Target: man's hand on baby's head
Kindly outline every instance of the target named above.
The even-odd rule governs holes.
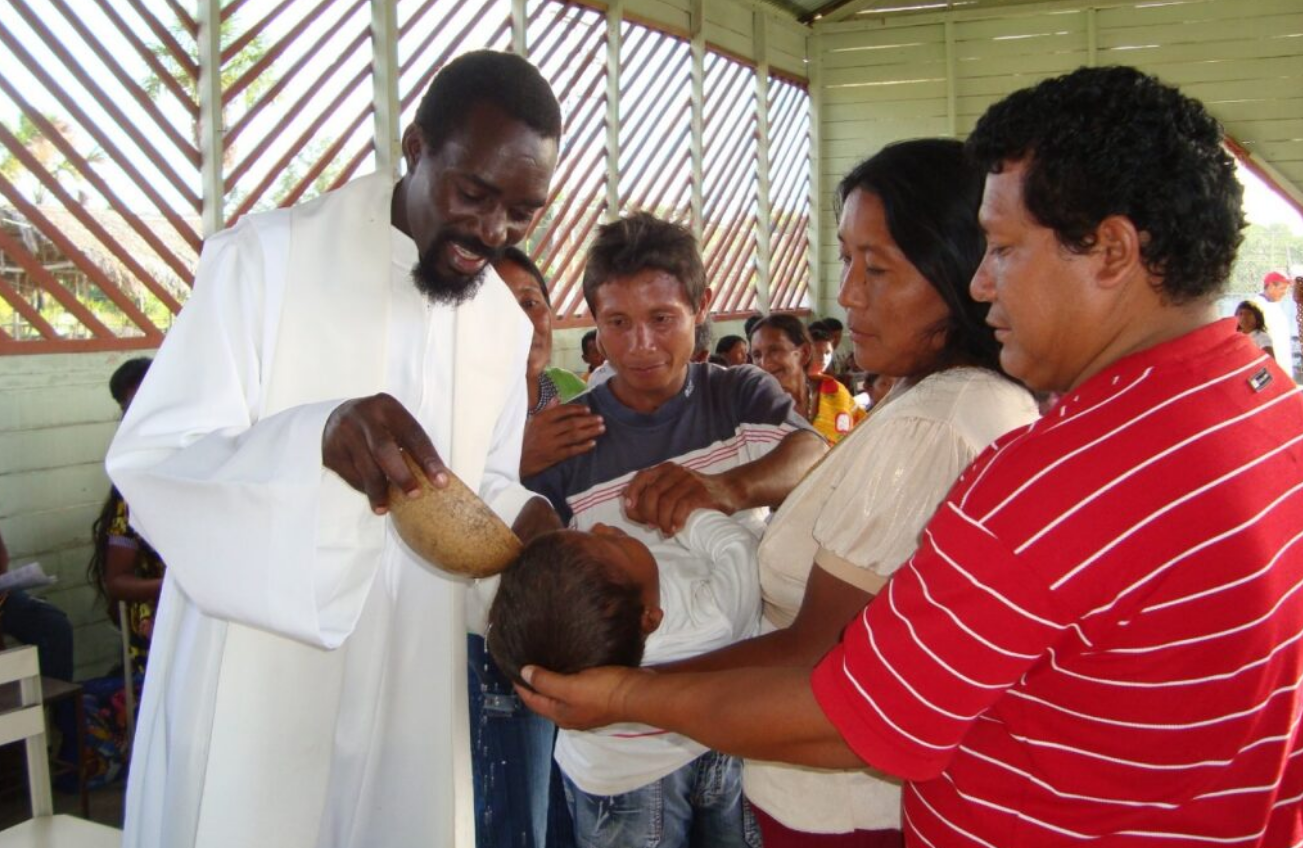
[[[592,668],[573,675],[563,675],[535,666],[526,666],[521,673],[528,686],[516,684],[516,691],[528,708],[567,729],[585,730],[634,719],[630,710],[636,703],[637,684],[655,673],[647,669],[612,666]]]

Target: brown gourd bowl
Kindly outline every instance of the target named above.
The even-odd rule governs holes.
[[[403,458],[423,489],[422,495],[412,500],[391,483],[389,493],[389,512],[399,536],[409,548],[435,567],[450,574],[475,578],[488,577],[499,573],[518,557],[522,546],[515,533],[471,490],[450,470],[446,471],[448,485],[440,490],[431,484],[422,470],[405,451]]]

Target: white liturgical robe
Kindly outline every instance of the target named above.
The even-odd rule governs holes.
[[[109,451],[108,470],[131,507],[132,524],[158,549],[168,567],[152,643],[127,797],[125,846],[144,848],[406,848],[472,845],[463,598],[466,584],[419,561],[399,540],[388,519],[372,515],[366,499],[321,465],[322,431],[329,414],[344,399],[386,392],[398,399],[426,429],[444,460],[510,524],[530,496],[516,480],[526,401],[524,375],[531,328],[508,289],[491,270],[475,299],[458,307],[432,306],[409,281],[417,247],[389,224],[391,180],[373,175],[303,206],[250,217],[206,242],[192,298],[169,334]]]

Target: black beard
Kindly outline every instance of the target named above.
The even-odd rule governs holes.
[[[414,286],[433,303],[454,306],[459,305],[473,298],[478,292],[485,278],[488,267],[501,257],[503,250],[492,250],[477,242],[471,243],[467,240],[445,236],[419,255],[418,261],[412,268],[411,275]],[[436,258],[442,254],[445,247],[450,241],[487,258],[486,265],[476,274],[469,276],[444,274],[436,266]]]

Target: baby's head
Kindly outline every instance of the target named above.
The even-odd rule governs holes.
[[[659,626],[663,614],[659,604],[659,574],[654,557],[643,543],[615,528],[597,524],[590,533],[566,529],[534,538],[523,550],[518,560],[504,572],[489,614],[488,649],[505,675],[520,682],[520,668],[534,664],[566,674],[599,665],[640,666],[645,638]]]

